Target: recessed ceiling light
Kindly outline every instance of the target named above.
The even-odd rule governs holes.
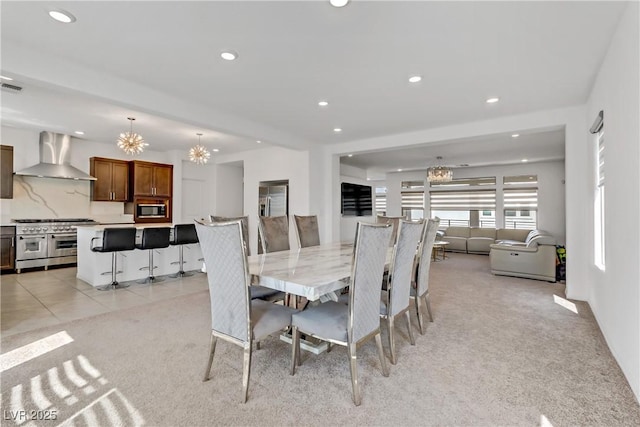
[[[13,80],[13,79],[9,77],[3,76],[0,75],[0,79],[9,80],[9,81]]]
[[[263,142],[261,140],[257,140],[256,143],[260,144]]]
[[[353,157],[353,154],[348,154],[348,157]]]
[[[511,135],[512,138],[516,138],[520,136],[520,134],[516,133],[515,133]]]
[[[84,132],[82,131],[75,131],[75,134],[82,135],[84,135]]]
[[[221,53],[221,57],[226,60],[231,61],[235,60],[238,56],[238,55],[236,52],[232,51],[225,51]]]
[[[422,77],[418,75],[417,75],[409,77],[409,82],[412,83],[416,83],[421,81],[422,79]]]
[[[402,169],[397,169],[398,172],[402,172],[404,170]]]
[[[337,133],[343,132],[342,131],[342,129],[340,128],[334,128],[333,131]]]
[[[219,149],[215,148],[211,150],[214,152],[219,152]]]
[[[493,98],[488,98],[485,102],[490,104],[492,103],[496,103],[500,100],[499,99],[498,97],[491,97]]]
[[[522,159],[521,162],[528,162],[528,159]]]
[[[330,0],[330,4],[335,7],[340,8],[338,7],[343,7],[348,4],[349,0]]]
[[[72,23],[76,21],[76,18],[70,13],[66,11],[59,9],[55,9],[48,12],[50,17],[59,22],[64,23]]]
[[[319,101],[318,104],[319,106],[324,107],[328,106],[329,103],[326,101]]]

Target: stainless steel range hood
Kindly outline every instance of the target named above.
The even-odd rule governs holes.
[[[82,180],[96,180],[96,178],[70,165],[71,136],[69,135],[43,131],[40,134],[39,148],[40,156],[38,164],[16,172],[16,175],[40,177]]]

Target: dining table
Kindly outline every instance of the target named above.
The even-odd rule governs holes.
[[[353,243],[335,242],[322,245],[248,256],[248,265],[250,274],[257,278],[257,283],[262,286],[305,298],[310,301],[315,301],[327,298],[332,299],[336,291],[348,286],[352,267]]]

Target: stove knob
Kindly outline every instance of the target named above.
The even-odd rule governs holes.
[[[36,233],[37,232],[39,232],[43,229],[40,227],[39,227],[35,228]]]
[[[71,227],[69,226],[65,226],[65,230],[71,230]]]
[[[48,227],[43,227],[42,229],[45,233],[48,229]]]
[[[28,231],[33,232],[35,230],[34,227],[30,227],[29,229],[28,227]]]
[[[53,226],[52,229],[52,231],[57,231],[58,227],[57,226]]]

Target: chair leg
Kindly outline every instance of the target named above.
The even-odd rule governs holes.
[[[395,349],[395,336],[394,332],[395,328],[394,316],[388,316],[388,321],[387,323],[388,327],[390,354],[390,360],[391,364],[395,365],[397,363]]]
[[[257,341],[256,344],[256,349],[259,350],[261,349],[261,345],[260,341]]]
[[[428,314],[429,314],[430,322],[433,322],[433,318],[430,301],[430,296],[428,292],[427,292],[424,297],[424,299]]]
[[[423,335],[425,334],[424,320],[421,308],[422,304],[422,300],[421,297],[417,296],[414,299],[415,306],[417,314],[419,326],[420,334]]]
[[[117,281],[117,252],[112,252],[112,271],[111,269],[112,277],[112,282],[108,285],[96,287],[96,289],[102,291],[106,290],[126,288],[129,287],[129,284],[122,284]]]
[[[377,333],[375,336],[376,343],[378,351],[378,353],[381,365],[381,369],[383,374],[383,376],[388,377],[389,375],[389,371],[386,363],[386,359],[383,348],[382,343],[381,334]]]
[[[246,403],[248,396],[248,389],[250,376],[251,362],[252,350],[252,346],[251,342],[246,343],[244,348],[243,367],[243,398],[242,403]]]
[[[407,309],[405,312],[406,322],[407,320],[408,333],[411,345],[415,345],[415,339],[412,328],[410,311]]]
[[[299,357],[299,335],[298,328],[293,325],[291,334],[292,340],[291,347],[292,345],[291,352],[291,358],[290,375],[295,375],[296,365]]]
[[[361,403],[361,398],[358,380],[357,366],[356,349],[356,344],[352,343],[348,343],[348,348],[350,363],[350,369],[352,385],[352,398],[356,406],[359,406]]]
[[[212,333],[210,343],[210,350],[208,362],[203,381],[204,382],[209,380],[210,371],[211,369],[215,351],[217,340],[217,339]]]

